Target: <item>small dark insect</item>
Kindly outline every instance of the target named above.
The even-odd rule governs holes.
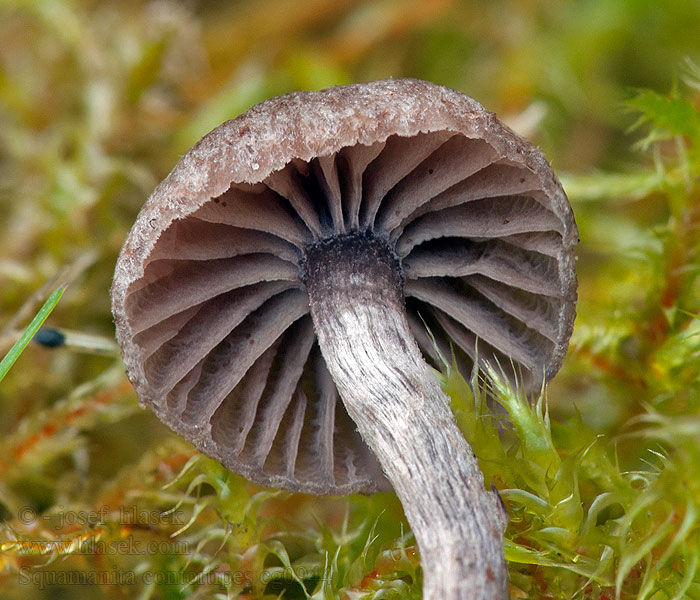
[[[53,328],[43,327],[34,335],[33,341],[43,346],[51,348],[59,347],[65,344],[66,336],[61,332]]]

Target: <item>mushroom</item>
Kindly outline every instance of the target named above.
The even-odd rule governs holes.
[[[500,598],[506,594],[507,580],[502,544],[504,519],[496,495],[486,490],[474,454],[459,431],[433,367],[440,367],[440,353],[454,354],[462,370],[479,361],[499,366],[526,387],[538,386],[557,371],[563,360],[575,317],[576,284],[573,250],[578,234],[566,196],[543,155],[470,98],[454,90],[419,80],[388,80],[285,95],[261,103],[209,133],[184,156],[144,205],[119,256],[112,289],[113,313],[127,371],[143,406],[149,406],[164,423],[229,469],[263,485],[316,494],[369,493],[393,488],[401,500],[421,553],[425,599]]]

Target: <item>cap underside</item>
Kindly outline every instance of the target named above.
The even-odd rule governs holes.
[[[575,280],[571,239],[574,220],[543,189],[542,176],[485,141],[452,131],[437,131],[406,137],[394,135],[371,145],[356,144],[308,161],[294,159],[258,184],[232,184],[229,189],[163,230],[142,265],[143,276],[130,283],[115,315],[127,324],[128,337],[119,339],[126,353],[135,353],[142,372],[134,380],[142,402],[152,407],[164,422],[235,472],[261,484],[314,493],[372,492],[389,487],[377,462],[356,431],[338,395],[317,344],[299,268],[308,244],[352,231],[368,231],[390,243],[402,262],[406,303],[410,326],[427,361],[440,369],[440,356],[455,357],[462,374],[468,375],[475,360],[499,366],[527,387],[537,386],[559,368],[571,332],[575,307]]]

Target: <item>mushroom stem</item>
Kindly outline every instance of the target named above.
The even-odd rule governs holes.
[[[486,488],[474,454],[458,428],[436,376],[424,361],[412,335],[406,318],[400,262],[387,243],[366,234],[355,233],[333,238],[307,248],[303,274],[309,295],[311,313],[322,353],[350,416],[367,444],[375,453],[401,501],[419,547],[423,571],[423,595],[426,600],[492,599],[505,597],[507,582],[502,539],[503,519],[497,499]]]

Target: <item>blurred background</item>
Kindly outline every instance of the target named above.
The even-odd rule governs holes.
[[[107,291],[117,252],[144,199],[186,150],[206,132],[261,100],[284,92],[389,77],[419,77],[453,87],[474,97],[541,147],[559,175],[589,174],[597,170],[627,171],[651,160],[632,148],[639,135],[627,131],[637,118],[622,102],[642,86],[665,93],[680,82],[685,58],[700,59],[700,4],[693,0],[580,0],[564,3],[541,0],[492,1],[438,0],[337,0],[175,1],[3,0],[0,4],[0,321],[5,324],[31,294],[61,269],[82,257],[80,283],[71,287],[52,319],[62,326],[112,337]],[[0,389],[3,405],[17,411],[28,410],[24,397],[39,404],[60,395],[92,375],[103,360],[34,351],[32,359],[45,366],[40,379],[31,369],[17,369]],[[658,220],[662,205],[644,202],[634,208],[636,219]],[[588,206],[578,206],[575,193],[572,200],[585,234]],[[598,252],[583,235],[582,259]]]
[[[127,232],[148,194],[192,144],[214,127],[261,100],[288,91],[392,77],[418,77],[453,87],[470,95],[541,147],[568,190],[581,229],[579,318],[570,357],[549,392],[554,416],[565,419],[578,410],[587,426],[606,434],[639,411],[640,402],[659,398],[648,386],[641,392],[625,378],[647,377],[650,364],[638,362],[654,339],[614,320],[637,311],[646,318],[652,310],[642,301],[655,289],[652,250],[661,243],[653,233],[674,215],[667,199],[647,185],[661,157],[640,149],[641,132],[630,129],[640,117],[625,102],[643,87],[665,94],[681,87],[700,56],[700,4],[695,0],[511,0],[186,0],[0,0],[0,356],[4,354],[46,297],[62,280],[72,282],[48,324],[88,336],[86,343],[98,352],[30,346],[0,386],[0,471],[0,518],[11,522],[18,506],[29,504],[40,512],[61,505],[87,504],[130,488],[136,473],[162,471],[164,480],[178,471],[189,451],[149,414],[139,410],[111,345],[113,334],[108,293],[115,260]],[[321,506],[315,499],[286,504],[283,511],[305,525],[310,501],[319,516],[340,522],[345,505]],[[159,462],[167,455],[185,457],[168,467]],[[13,563],[6,555],[0,566],[11,572]],[[386,498],[382,507],[398,511],[396,503]]]

